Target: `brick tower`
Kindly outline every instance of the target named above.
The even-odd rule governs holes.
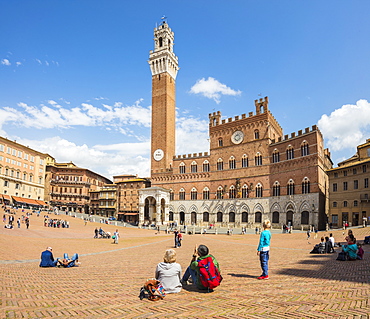
[[[165,20],[159,26],[154,29],[154,50],[150,52],[149,62],[152,75],[152,118],[151,141],[151,173],[157,173],[166,171],[172,167],[172,160],[175,153],[175,82],[178,70],[178,58],[173,52],[174,38],[174,34]]]

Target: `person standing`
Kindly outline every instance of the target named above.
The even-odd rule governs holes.
[[[118,244],[118,240],[120,236],[119,233],[118,229],[116,229],[116,231],[114,233],[114,244]]]
[[[26,225],[27,230],[28,229],[30,224],[29,219],[29,217],[27,217],[25,221]]]
[[[19,217],[17,221],[18,228],[20,228],[21,221]]]
[[[259,257],[262,270],[262,275],[257,278],[257,279],[261,280],[265,279],[269,279],[268,272],[268,267],[269,255],[271,236],[270,227],[271,229],[271,224],[270,220],[265,220],[263,223],[263,229],[265,229],[261,232],[260,237],[259,244],[257,250],[257,254]]]
[[[310,229],[308,229],[307,232],[307,239],[309,245],[310,243],[309,241],[310,237]]]
[[[178,235],[179,233],[177,229],[175,229],[174,232],[175,247],[176,249],[178,246]]]

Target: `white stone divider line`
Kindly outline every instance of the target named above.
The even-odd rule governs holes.
[[[87,256],[96,255],[114,252],[135,248],[141,247],[149,245],[156,244],[168,241],[172,241],[174,239],[170,238],[172,239],[168,239],[151,243],[149,243],[138,245],[126,247],[119,248],[112,250],[96,252],[93,253],[79,254],[80,257]],[[40,262],[40,257],[39,259],[23,260],[0,260],[0,264],[18,264],[23,263]]]

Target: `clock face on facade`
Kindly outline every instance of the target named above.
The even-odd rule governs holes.
[[[154,160],[159,161],[163,159],[164,155],[164,151],[161,149],[156,149],[158,150],[154,151],[153,156]]]
[[[242,131],[236,131],[232,134],[231,139],[231,141],[235,144],[239,144],[243,141],[244,135]]]

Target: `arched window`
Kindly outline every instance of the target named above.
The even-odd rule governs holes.
[[[185,191],[182,187],[179,192],[179,200],[185,200]]]
[[[255,215],[255,223],[261,223],[262,221],[262,213],[260,212],[256,212]]]
[[[260,138],[259,135],[259,130],[256,129],[254,132],[254,137],[255,139],[259,139]]]
[[[262,164],[262,155],[258,152],[255,157],[255,165],[257,166],[261,166]]]
[[[223,190],[222,186],[219,186],[217,190],[217,199],[223,199]]]
[[[222,222],[223,220],[223,213],[221,212],[217,212],[217,222]]]
[[[162,47],[163,45],[163,39],[161,36],[159,39],[159,47]]]
[[[203,215],[203,222],[209,222],[209,212],[204,212]]]
[[[206,186],[203,190],[203,200],[209,200],[210,196],[209,188],[207,187]]]
[[[170,200],[174,200],[174,193],[172,189],[170,189]]]
[[[229,198],[233,199],[236,198],[236,189],[234,185],[232,185],[229,189]]]
[[[191,200],[197,200],[197,190],[194,186],[191,190]]]
[[[301,214],[301,224],[304,225],[308,225],[309,223],[309,212],[307,211],[303,211]]]
[[[291,179],[290,179],[287,185],[287,195],[294,195],[294,181]]]
[[[223,161],[220,157],[217,161],[217,169],[218,171],[223,170]]]
[[[248,157],[245,153],[242,158],[242,167],[244,168],[248,167]]]
[[[218,140],[218,146],[221,147],[223,146],[223,140],[224,139],[220,138]]]
[[[182,162],[181,164],[180,162],[179,169],[180,174],[185,174],[186,172],[186,167],[184,162]]]
[[[337,202],[333,202],[333,207],[337,207]]]
[[[246,212],[242,212],[242,222],[244,223],[248,223],[248,213]]]
[[[358,201],[356,200],[354,200],[353,206],[356,207],[358,206]]]
[[[234,223],[235,221],[235,212],[230,212],[229,215],[229,221],[230,223]]]
[[[308,141],[304,141],[301,146],[301,156],[305,156],[309,155],[309,146],[307,142]]]
[[[191,171],[192,173],[196,173],[197,171],[197,164],[194,160],[191,164]]]
[[[263,197],[263,188],[261,184],[259,182],[256,187],[256,197],[258,198]]]
[[[169,213],[169,221],[173,221],[174,219],[174,214],[171,210]]]
[[[242,187],[242,198],[248,198],[248,187],[245,183]]]
[[[203,163],[203,172],[209,172],[210,170],[210,165],[208,160],[205,160]]]
[[[278,150],[276,149],[275,149],[272,155],[272,157],[273,163],[277,163],[280,162],[280,154]]]
[[[343,201],[343,207],[347,207],[348,206],[348,202],[347,201]]]
[[[302,182],[302,194],[309,194],[310,192],[310,183],[307,177],[306,176]]]
[[[279,182],[275,181],[273,187],[273,196],[280,196],[280,186]]]
[[[272,215],[272,223],[279,223],[279,212],[275,211],[274,211]]]
[[[236,161],[234,157],[235,156],[231,156],[229,160],[229,169],[235,169],[236,167]]]
[[[286,151],[286,156],[287,160],[295,159],[294,158],[294,148],[290,145],[289,145]]]

